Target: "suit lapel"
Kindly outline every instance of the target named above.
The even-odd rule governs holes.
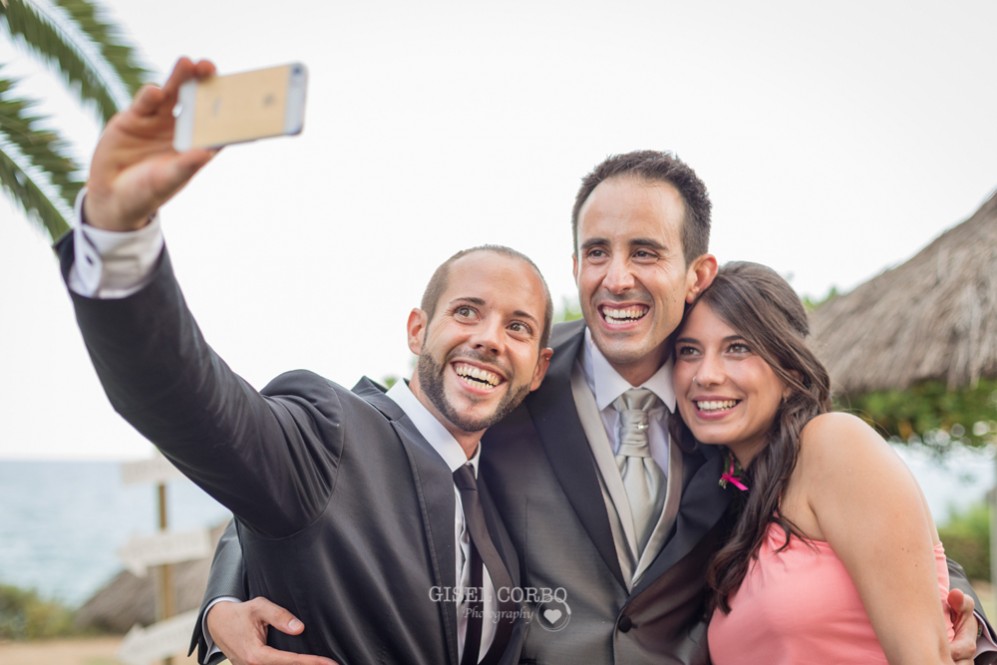
[[[365,377],[353,388],[354,392],[383,414],[395,429],[407,457],[415,482],[423,528],[430,545],[428,555],[435,584],[445,589],[455,589],[457,585],[455,568],[456,556],[454,532],[455,495],[452,475],[439,455],[417,430],[398,405],[386,395],[381,387]],[[437,604],[451,661],[457,665],[457,629],[456,616],[453,603],[441,602]]]
[[[627,586],[619,562],[597,470],[573,400],[571,388],[572,369],[580,351],[584,329],[583,322],[579,321],[556,327],[554,344],[555,352],[543,386],[528,397],[526,402],[540,442],[551,464],[555,475],[597,550],[621,585]]]
[[[679,561],[697,545],[706,533],[722,519],[733,495],[719,487],[723,458],[717,446],[705,446],[700,444],[691,452],[683,451],[683,489],[678,513],[672,530],[664,546],[633,589],[633,595],[637,595]],[[679,445],[673,441],[671,445]]]
[[[573,400],[564,398],[571,395],[571,374],[584,338],[583,321],[556,326],[553,344],[555,352],[543,386],[528,397],[526,402],[540,442],[564,491],[597,550],[621,585],[629,586],[622,573],[597,470]],[[718,486],[723,459],[717,447],[698,445],[694,451],[682,451],[683,482],[679,508],[669,535],[658,555],[641,576],[631,594],[636,595],[684,557],[723,516],[732,496]]]

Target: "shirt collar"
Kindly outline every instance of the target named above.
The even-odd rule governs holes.
[[[432,413],[418,400],[409,387],[407,381],[399,380],[386,393],[402,410],[412,422],[416,429],[442,458],[452,473],[465,464],[470,463],[476,475],[478,461],[481,451],[480,443],[471,459],[467,458],[463,449],[454,437]]]
[[[609,407],[614,400],[630,388],[646,388],[655,394],[673,414],[675,410],[676,400],[672,380],[673,358],[669,357],[656,373],[640,386],[633,386],[616,371],[594,343],[590,330],[586,326],[582,348],[582,366],[586,381],[594,396],[600,411]]]

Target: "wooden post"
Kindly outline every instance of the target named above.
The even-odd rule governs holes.
[[[165,564],[158,567],[157,614],[157,620],[162,621],[176,615],[176,610],[172,564]],[[157,483],[158,525],[161,532],[168,531],[167,487],[165,482]],[[173,661],[172,656],[163,659],[163,665],[172,665]]]

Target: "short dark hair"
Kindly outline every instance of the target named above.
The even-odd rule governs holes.
[[[545,306],[543,328],[540,340],[540,349],[548,346],[552,326],[553,310],[552,300],[548,286],[541,272],[534,262],[526,255],[512,248],[502,245],[486,244],[458,251],[437,267],[430,279],[422,296],[420,308],[427,313],[427,318],[431,321],[435,314],[439,299],[448,286],[448,278],[450,265],[455,261],[469,254],[488,251],[523,261],[534,270],[543,287],[545,296]]]
[[[584,204],[597,186],[606,179],[627,175],[639,177],[652,182],[658,181],[668,183],[677,189],[684,202],[686,212],[681,235],[685,260],[688,264],[698,257],[708,252],[712,207],[705,184],[688,165],[669,152],[645,150],[609,156],[584,177],[574,203],[572,219],[573,246],[577,251],[579,214]]]

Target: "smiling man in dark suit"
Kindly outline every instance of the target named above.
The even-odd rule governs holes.
[[[181,59],[163,88],[144,87],[131,107],[111,120],[96,148],[77,230],[57,247],[86,346],[112,406],[201,487],[233,511],[245,564],[245,581],[251,593],[265,595],[315,621],[309,630],[297,635],[274,635],[273,647],[316,656],[300,656],[299,663],[390,663],[509,664],[517,662],[527,622],[519,599],[520,575],[517,558],[484,484],[475,480],[482,434],[540,385],[552,352],[546,348],[552,313],[550,297],[540,272],[524,255],[502,246],[484,246],[455,254],[431,277],[421,304],[407,319],[408,346],[419,358],[414,376],[387,391],[365,378],[352,391],[304,370],[285,373],[258,392],[232,371],[204,341],[174,277],[156,213],[212,156],[207,150],[175,152],[171,146],[177,90],[184,81],[212,75],[212,64]]]

